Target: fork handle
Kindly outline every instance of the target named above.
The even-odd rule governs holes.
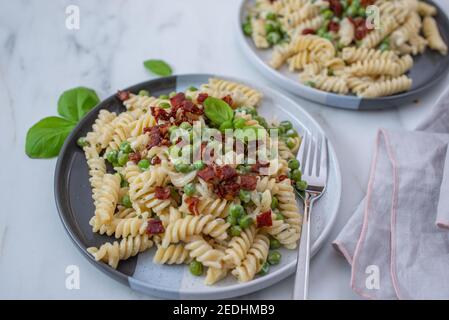
[[[295,278],[293,294],[293,300],[307,300],[308,296],[309,265],[310,259],[310,212],[312,207],[312,203],[310,195],[306,192],[304,203],[304,211],[302,228],[299,249],[296,274]]]

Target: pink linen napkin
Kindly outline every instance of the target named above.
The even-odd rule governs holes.
[[[378,132],[376,146],[366,195],[333,244],[336,249],[343,254],[352,268],[351,285],[354,291],[366,298],[379,299],[449,299],[449,229],[449,162],[449,91],[439,101],[428,119],[413,132],[382,129]]]

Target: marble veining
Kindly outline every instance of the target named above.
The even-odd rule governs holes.
[[[110,1],[68,0],[62,1],[40,0],[14,1],[0,0],[0,112],[0,126],[2,163],[0,174],[2,185],[0,219],[0,298],[146,299],[153,298],[135,292],[104,275],[84,259],[71,242],[58,218],[53,196],[53,176],[55,160],[29,160],[24,153],[25,136],[29,127],[41,118],[56,114],[57,97],[64,90],[77,86],[94,87],[101,98],[105,98],[119,89],[153,77],[141,65],[146,58],[161,58],[170,63],[176,73],[202,72],[222,74],[247,79],[272,86],[244,57],[235,39],[234,25],[240,0],[156,0]],[[328,108],[299,98],[294,98],[322,125],[334,146],[341,165],[343,184],[343,195],[338,219],[327,243],[315,257],[311,263],[310,297],[329,299],[358,299],[349,286],[350,270],[346,263],[331,247],[331,243],[363,197],[367,182],[376,131],[380,127],[413,129],[425,116],[448,83],[447,78],[415,102],[396,110],[358,112]],[[291,277],[267,289],[242,297],[246,299],[285,299],[291,296],[293,278]],[[65,27],[65,8],[69,5],[80,6],[80,30],[70,30]],[[80,290],[68,290],[65,286],[67,265],[78,265],[80,272]],[[437,0],[441,7],[449,13],[449,1]]]

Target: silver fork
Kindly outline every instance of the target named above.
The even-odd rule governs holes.
[[[301,165],[302,177],[308,184],[304,195],[298,194],[304,201],[304,211],[302,229],[300,241],[293,295],[293,300],[306,300],[308,296],[308,283],[309,273],[310,251],[310,218],[312,207],[315,201],[319,199],[325,190],[327,179],[327,140],[321,133],[313,137],[309,134],[305,134],[299,151],[298,158]]]

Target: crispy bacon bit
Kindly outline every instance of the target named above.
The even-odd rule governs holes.
[[[201,109],[191,101],[190,100],[186,100],[181,103],[180,107],[184,112],[188,112],[194,114],[200,115],[203,114],[203,109]]]
[[[161,124],[163,125],[158,125],[150,128],[146,128],[144,129],[144,133],[149,134],[150,139],[148,144],[146,149],[150,149],[155,146],[170,145],[167,135],[168,135],[168,130],[169,124]]]
[[[175,108],[178,108],[184,100],[186,100],[185,94],[181,92],[179,93],[178,93],[174,96],[171,99],[170,97],[170,101],[171,105]]]
[[[281,182],[289,178],[288,177],[287,175],[281,175],[277,177],[277,182]]]
[[[202,169],[203,170],[198,171],[197,176],[204,180],[204,181],[208,182],[214,178],[215,177],[215,173],[214,169],[210,166],[208,166]]]
[[[129,157],[129,161],[131,161],[137,164],[141,159],[141,154],[137,152],[132,152],[134,153],[130,153],[128,159]]]
[[[200,198],[194,197],[187,197],[185,200],[185,201],[188,206],[189,211],[195,215],[199,215],[198,209],[199,199]]]
[[[214,186],[214,190],[217,195],[221,198],[228,200],[232,200],[234,198],[238,195],[240,189],[240,185],[237,183],[232,181],[228,181],[223,183],[219,183]]]
[[[121,102],[122,100],[122,102],[128,99],[129,99],[130,93],[129,91],[124,91],[118,90],[117,94],[116,95]]]
[[[260,168],[266,168],[270,166],[270,163],[269,162],[263,163],[257,162],[251,166],[251,171],[255,173],[259,173]]]
[[[170,120],[171,116],[171,113],[168,113],[165,109],[158,107],[151,107],[151,114],[155,117],[156,121],[160,121],[161,120],[166,121]]]
[[[151,160],[151,164],[153,165],[157,165],[161,163],[161,159],[157,156],[154,156]]]
[[[313,29],[309,28],[305,28],[302,32],[302,35],[314,34],[317,32]]]
[[[208,98],[208,94],[206,93],[200,93],[197,98],[197,102],[200,104],[203,104],[206,99]]]
[[[228,181],[236,177],[237,177],[237,171],[232,167],[228,165],[225,165],[220,167],[218,166],[215,167],[215,173],[216,177],[220,180]]]
[[[268,227],[272,226],[272,219],[271,214],[272,214],[271,210],[266,211],[256,216],[257,223],[257,227],[259,228],[264,227]]]
[[[257,183],[257,177],[253,175],[244,175],[240,176],[240,185],[242,189],[249,190],[251,191],[256,189]]]
[[[353,18],[349,17],[350,22],[354,25],[355,29],[355,39],[358,40],[362,40],[371,30],[367,28],[365,19],[361,17]]]
[[[148,234],[160,234],[165,232],[165,229],[162,224],[162,221],[157,219],[150,219],[148,222],[147,228],[146,231]]]
[[[340,17],[342,15],[343,11],[343,7],[339,0],[327,0],[329,3],[329,9],[333,11],[335,15]]]
[[[229,95],[227,95],[223,97],[222,100],[228,104],[228,105],[232,107],[233,105],[233,100],[231,96]]]
[[[158,185],[155,189],[155,197],[160,200],[165,200],[170,198],[170,194],[171,192],[170,187],[159,187]]]
[[[366,8],[367,6],[372,5],[375,3],[375,0],[361,0],[360,5],[361,3],[361,6]]]
[[[340,28],[340,27],[339,23],[334,21],[330,21],[328,25],[328,31],[334,32],[338,32]]]

